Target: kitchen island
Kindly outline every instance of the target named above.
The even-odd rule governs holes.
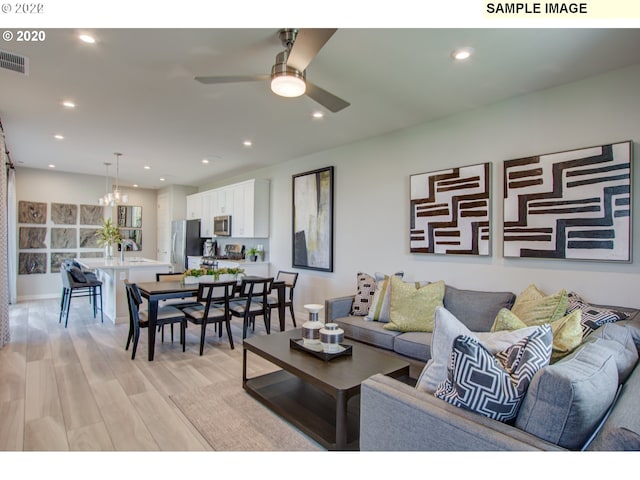
[[[143,282],[151,282],[156,280],[156,273],[165,273],[170,271],[170,263],[156,261],[156,260],[138,257],[125,257],[124,261],[118,258],[107,260],[103,258],[78,258],[74,259],[84,268],[95,271],[99,280],[103,282],[102,290],[103,300],[103,310],[104,318],[109,320],[116,324],[121,323],[127,323],[129,319],[126,292],[124,285],[125,280],[136,283]]]

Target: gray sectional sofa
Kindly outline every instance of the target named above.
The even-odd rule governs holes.
[[[538,371],[531,381],[514,422],[504,423],[452,405],[411,385],[379,374],[362,383],[360,442],[360,450],[432,451],[545,450],[640,450],[640,415],[635,405],[640,397],[640,370],[637,366],[640,341],[640,315],[637,310],[623,307],[609,307],[629,313],[629,319],[604,325],[595,331],[570,355]],[[344,330],[346,338],[371,345],[406,359],[411,365],[411,377],[417,378],[430,358],[432,333],[387,331],[380,322],[368,321],[362,316],[351,315],[351,305],[354,295],[326,300],[325,305],[325,321],[338,323]],[[512,292],[487,292],[463,290],[447,285],[443,305],[473,332],[489,332],[500,308],[511,308],[516,297]]]

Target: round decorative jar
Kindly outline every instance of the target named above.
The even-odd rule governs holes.
[[[340,344],[344,339],[344,333],[343,329],[339,328],[339,325],[335,323],[326,323],[320,331],[320,341],[323,347],[324,352],[331,353],[339,352],[341,348]]]
[[[323,305],[315,304],[308,304],[303,307],[309,311],[309,320],[302,325],[302,335],[304,346],[320,346],[320,329],[322,329],[324,325],[319,319],[319,312],[324,308]]]

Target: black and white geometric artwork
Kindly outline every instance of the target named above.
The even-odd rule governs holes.
[[[512,160],[504,161],[504,227],[503,236],[505,257],[574,259],[630,262],[631,258],[631,239],[632,143],[630,141]]]
[[[490,162],[464,167],[448,169],[435,172],[411,175],[410,180],[410,252],[418,253],[490,255]]]

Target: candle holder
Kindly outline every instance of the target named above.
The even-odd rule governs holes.
[[[319,312],[324,308],[323,305],[317,304],[308,304],[303,306],[309,313],[309,320],[302,325],[302,338],[305,346],[320,346],[320,329],[322,329],[324,325],[319,319]]]

